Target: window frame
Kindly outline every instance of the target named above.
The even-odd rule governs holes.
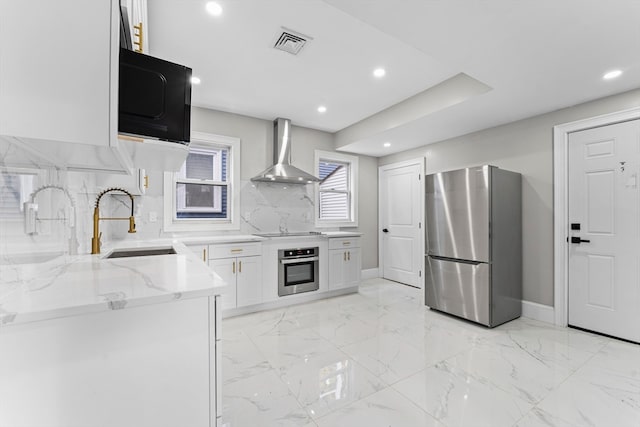
[[[200,184],[202,181],[183,178],[178,178],[178,172],[164,172],[164,203],[163,230],[169,232],[186,231],[202,231],[235,230],[240,229],[239,216],[240,190],[240,138],[199,132],[191,132],[191,141],[197,147],[224,147],[228,149],[227,170],[227,181],[207,181],[206,185],[227,185],[227,204],[228,214],[226,218],[177,218],[176,184],[180,182]]]
[[[316,176],[319,176],[319,170],[320,162],[324,161],[349,164],[348,177],[348,185],[347,198],[349,205],[349,213],[350,219],[346,220],[328,220],[320,218],[320,183],[315,183],[315,205],[314,210],[315,222],[315,226],[319,228],[338,227],[358,227],[358,162],[359,158],[356,156],[333,152],[319,150],[315,150],[315,159],[314,163]],[[345,191],[336,191],[336,193],[345,193]]]
[[[48,175],[47,170],[24,167],[4,166],[0,166],[0,174],[15,175],[29,175],[33,176],[35,180],[34,187],[31,192],[27,193],[21,188],[20,203],[19,207],[21,215],[24,215],[23,207],[23,203],[30,200],[29,196],[36,190],[44,185],[48,180]],[[24,221],[24,217],[19,218],[4,218],[1,220],[8,222],[20,222]]]

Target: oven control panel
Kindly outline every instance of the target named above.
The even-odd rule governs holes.
[[[287,249],[282,251],[282,253],[281,257],[286,258],[293,257],[308,256],[312,256],[317,255],[318,251],[317,247],[313,248],[290,249]]]

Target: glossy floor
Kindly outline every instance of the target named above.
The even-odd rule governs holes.
[[[487,329],[430,310],[423,305],[420,290],[380,279],[364,281],[359,293],[281,309],[223,320],[223,426],[230,427],[304,426],[317,427],[508,426],[532,427],[537,426],[640,426],[640,346],[522,318],[494,329]]]

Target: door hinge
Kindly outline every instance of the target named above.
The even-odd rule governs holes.
[[[419,222],[418,227],[419,225],[419,229],[421,229],[421,222]]]
[[[419,277],[421,277],[421,271],[419,271]]]
[[[421,178],[421,176],[419,173],[418,175],[418,179],[420,182]]]

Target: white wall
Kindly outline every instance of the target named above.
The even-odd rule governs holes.
[[[490,164],[523,174],[523,291],[525,300],[553,306],[553,181],[552,130],[555,125],[639,106],[640,102],[640,89],[601,99],[447,140],[388,156],[379,159],[379,166],[425,155],[427,173],[431,173],[482,164]]]

